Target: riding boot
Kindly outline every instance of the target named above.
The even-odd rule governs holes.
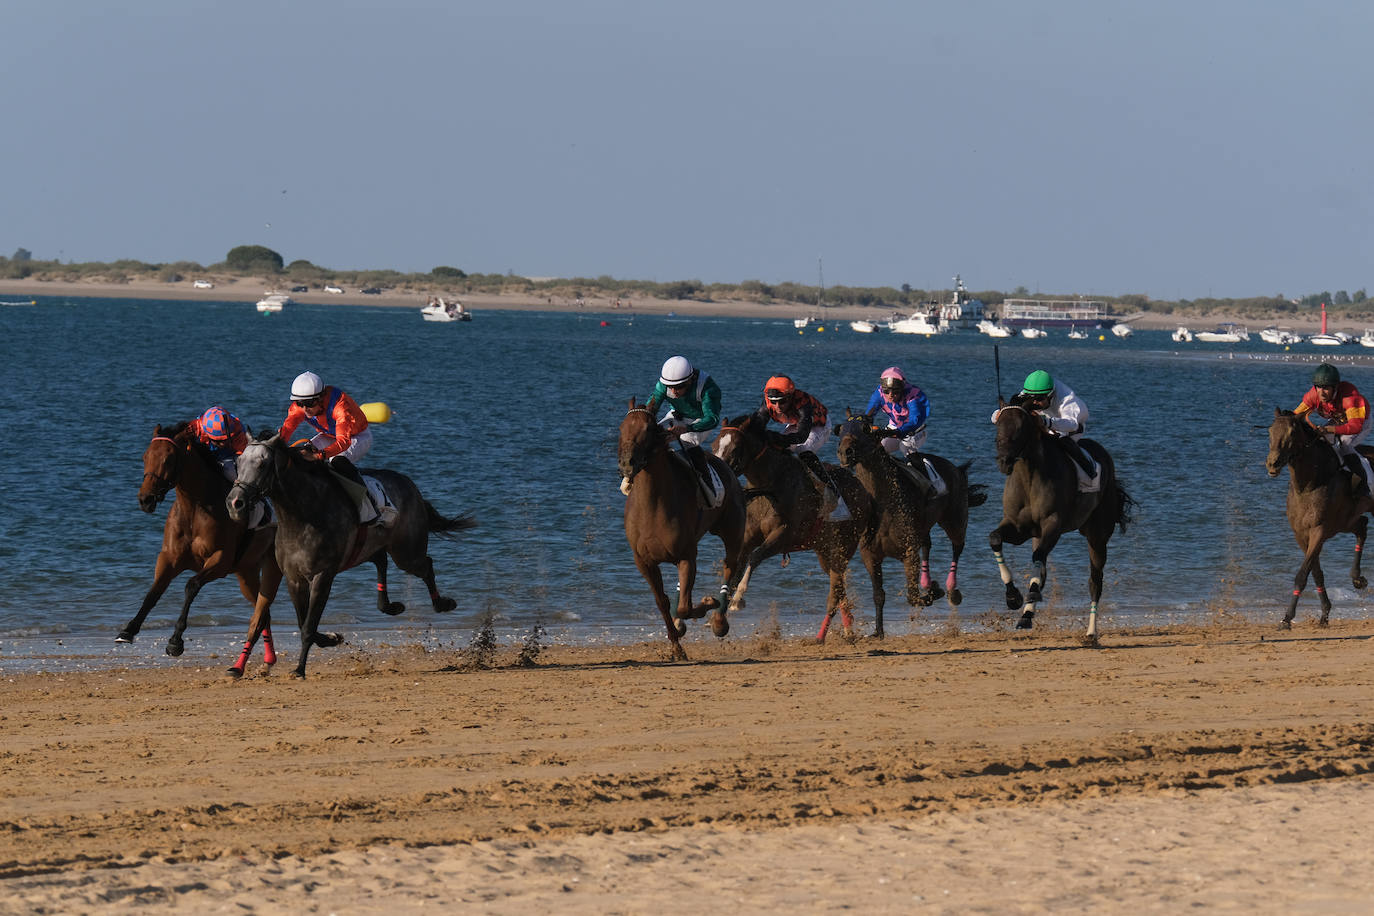
[[[1066,452],[1082,469],[1086,477],[1090,480],[1095,476],[1096,468],[1093,462],[1076,440],[1066,436],[1061,436],[1061,442]]]
[[[371,517],[366,520],[370,522],[381,519],[381,513],[372,497],[371,493],[358,470],[349,459],[342,455],[337,455],[329,459],[329,468],[357,487],[360,492],[354,491],[353,497],[359,509],[371,508]]]
[[[837,487],[817,455],[812,451],[804,450],[797,453],[798,457],[815,479],[818,493],[822,499],[822,515],[830,520],[837,521],[848,520],[850,516],[847,508],[841,498]]]
[[[1364,470],[1360,456],[1355,454],[1344,455],[1342,461],[1350,475],[1353,495],[1357,498],[1366,497],[1370,495],[1369,483],[1365,479]]]
[[[682,452],[688,459],[697,473],[701,487],[708,501],[712,501],[716,495],[711,480],[711,475],[707,457],[705,452],[700,445],[684,446]]]

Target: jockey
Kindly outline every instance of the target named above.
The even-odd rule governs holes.
[[[1094,463],[1077,442],[1085,432],[1089,409],[1065,383],[1055,381],[1046,370],[1035,370],[1028,375],[1019,393],[1013,400],[1013,404],[1024,407],[1040,420],[1049,434],[1057,440],[1068,454],[1081,467],[1088,478],[1094,477],[1097,471]],[[1001,409],[992,415],[995,423]]]
[[[877,387],[869,399],[866,412],[875,415],[879,409],[888,419],[888,433],[881,441],[885,450],[890,453],[899,452],[913,467],[919,459],[919,449],[926,439],[929,410],[928,398],[918,386],[908,384],[900,368],[894,366],[883,370]]]
[[[818,399],[797,387],[789,376],[777,375],[769,378],[765,386],[765,399],[755,415],[765,423],[772,419],[785,427],[781,433],[768,432],[770,443],[786,447],[793,451],[817,481],[828,510],[826,514],[833,520],[845,520],[850,517],[837,488],[815,452],[828,442],[830,436],[826,408]]]
[[[297,376],[291,387],[291,405],[279,432],[280,436],[287,440],[304,421],[315,431],[309,443],[316,449],[319,458],[326,461],[330,468],[361,488],[371,503],[371,496],[355,464],[370,451],[372,436],[368,422],[360,407],[348,394],[333,386],[324,387],[319,376],[308,371]]]
[[[656,415],[660,404],[666,403],[670,409],[659,424],[671,439],[676,439],[681,453],[696,471],[709,501],[716,495],[712,486],[708,460],[702,444],[720,423],[721,393],[717,383],[708,375],[704,375],[682,355],[670,357],[663,365],[659,378],[646,404],[646,409]]]
[[[1338,370],[1332,365],[1323,363],[1313,373],[1313,386],[1304,396],[1294,413],[1311,423],[1311,412],[1328,420],[1319,430],[1331,436],[1333,446],[1343,462],[1359,480],[1356,481],[1356,495],[1369,495],[1369,482],[1373,476],[1368,460],[1355,448],[1368,437],[1370,430],[1368,423],[1368,403],[1351,382],[1341,380]]]
[[[236,459],[249,442],[249,431],[241,420],[220,406],[213,406],[191,421],[190,428],[195,438],[208,449],[212,457],[219,465],[224,476],[231,482],[236,481]]]

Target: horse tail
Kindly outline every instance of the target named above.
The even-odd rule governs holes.
[[[423,500],[428,530],[432,533],[448,537],[455,537],[457,531],[473,528],[477,525],[475,519],[470,515],[463,515],[455,517],[446,517],[437,512],[428,500]]]
[[[988,495],[986,484],[973,484],[968,482],[968,470],[973,462],[973,458],[957,466],[958,470],[962,476],[966,487],[967,504],[970,509],[981,505],[986,502]]]
[[[1116,522],[1121,532],[1125,533],[1128,523],[1133,520],[1133,511],[1139,505],[1118,482],[1115,486],[1117,496],[1118,508]]]

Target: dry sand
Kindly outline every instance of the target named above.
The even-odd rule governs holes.
[[[517,665],[518,647],[500,647],[483,668],[462,652],[315,650],[308,681],[288,678],[293,648],[270,676],[259,667],[236,683],[215,667],[1,675],[0,912],[236,912],[402,913],[464,904],[481,912],[660,913],[669,908],[757,912],[785,907],[811,912],[1177,912],[1189,907],[1257,912],[1366,912],[1373,902],[1374,832],[1367,817],[1374,794],[1372,621],[1279,630],[1221,621],[1214,627],[1105,633],[1102,649],[1082,649],[1072,633],[948,635],[814,644],[747,635],[719,642],[694,629],[686,642],[692,663],[666,663],[666,642],[600,649],[546,647],[532,667]]]

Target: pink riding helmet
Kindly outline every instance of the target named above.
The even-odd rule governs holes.
[[[902,371],[896,365],[883,370],[879,379],[892,378],[905,382],[906,380]]]

